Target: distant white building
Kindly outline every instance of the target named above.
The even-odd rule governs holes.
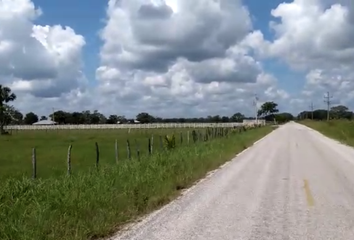
[[[43,120],[33,123],[33,125],[56,125],[57,123],[53,121],[49,120]]]

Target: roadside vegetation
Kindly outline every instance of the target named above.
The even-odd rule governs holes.
[[[190,186],[208,172],[218,167],[274,129],[270,126],[260,127],[241,127],[233,129],[154,129],[68,130],[12,130],[11,125],[29,125],[39,120],[47,120],[47,116],[38,117],[34,112],[29,112],[25,116],[10,104],[17,98],[10,88],[0,85],[0,209],[0,240],[7,240],[56,240],[101,239],[114,233],[124,225],[147,213],[160,207],[175,198],[181,190]],[[134,118],[129,120],[122,116],[111,115],[107,118],[97,111],[91,112],[87,111],[70,113],[59,110],[48,117],[59,124],[111,124],[135,122]],[[154,117],[147,113],[139,113],[136,119],[138,123],[199,122],[242,122],[245,117],[239,112],[230,117],[210,116],[206,118],[190,119],[165,119]],[[258,117],[270,121],[292,118],[289,114],[278,113],[277,104],[273,102],[265,102],[258,113]]]
[[[337,140],[348,145],[353,146],[354,146],[354,122],[349,120],[343,119],[336,119],[338,120],[322,121],[315,121],[307,120],[301,121],[299,122],[303,124],[318,131],[327,136]]]
[[[96,152],[95,143],[98,143],[99,153],[99,167],[114,165],[129,158],[129,154],[133,158],[139,156],[149,155],[150,143],[152,154],[154,154],[165,150],[165,141],[164,136],[173,134],[177,137],[175,147],[177,148],[194,143],[192,137],[192,133],[194,129],[111,129],[88,130],[27,130],[13,131],[11,135],[0,136],[0,160],[1,164],[0,171],[0,180],[11,178],[21,178],[24,176],[31,177],[32,173],[32,148],[36,148],[37,178],[55,178],[66,174],[67,170],[67,157],[68,147],[72,145],[71,154],[71,170],[73,175],[94,167],[96,163]],[[195,129],[204,134],[206,129]],[[127,140],[130,144],[128,153]]]
[[[7,178],[0,185],[0,236],[2,240],[19,239],[23,240],[60,239],[70,240],[83,239],[97,239],[110,235],[116,231],[124,224],[163,205],[177,196],[180,190],[186,188],[202,177],[209,171],[216,168],[232,158],[237,153],[250,146],[254,142],[272,131],[271,127],[256,128],[243,132],[234,131],[228,137],[218,138],[205,142],[201,141],[194,144],[185,145],[162,154],[146,155],[142,156],[140,160],[134,159],[122,161],[118,164],[107,165],[100,168],[84,171],[68,176],[59,176],[55,178],[41,178],[33,180],[27,177],[21,179]],[[50,159],[47,160],[50,165]]]

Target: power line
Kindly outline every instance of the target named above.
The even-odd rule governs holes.
[[[324,95],[325,100],[324,101],[327,105],[327,121],[329,121],[329,115],[331,102],[330,98],[331,99],[334,97],[329,95],[331,94],[328,92],[327,93],[325,97]]]

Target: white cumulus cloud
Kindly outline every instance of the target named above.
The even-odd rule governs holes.
[[[246,44],[253,28],[249,12],[242,2],[237,0],[197,0],[193,1],[185,0],[150,1],[134,0],[109,0],[107,12],[107,24],[100,34],[104,44],[100,52],[101,64],[96,73],[100,91],[108,97],[100,100],[101,107],[108,106],[112,109],[124,109],[128,112],[149,111],[160,116],[181,115],[230,114],[236,111],[242,111],[253,114],[249,108],[252,104],[252,96],[257,92],[263,100],[270,98],[281,99],[289,97],[285,91],[277,89],[277,82],[275,78],[263,72],[262,65],[250,52],[247,48],[250,44]],[[272,77],[272,81],[264,80]]]
[[[34,22],[42,13],[41,9],[36,7],[30,0],[0,0],[0,83],[10,86],[14,92],[19,96],[15,103],[19,108],[28,111],[38,111],[44,113],[54,105],[59,107],[68,106],[78,99],[70,99],[73,95],[77,97],[81,96],[80,92],[85,90],[86,79],[81,70],[83,63],[81,57],[82,48],[85,44],[85,40],[83,36],[76,34],[72,28],[58,25],[52,26],[47,26],[35,25]],[[63,103],[64,100],[71,102],[69,103]]]
[[[244,44],[256,50],[258,54],[264,58],[271,58],[280,59],[284,61],[289,65],[291,69],[305,73],[306,77],[306,81],[301,95],[295,97],[292,102],[296,105],[298,110],[308,109],[309,104],[313,101],[317,108],[325,107],[323,100],[323,94],[329,91],[334,96],[333,103],[338,103],[347,104],[354,109],[354,105],[351,100],[354,92],[353,78],[354,74],[354,6],[350,1],[338,0],[334,1],[326,0],[293,0],[295,1],[280,4],[270,13],[276,20],[270,22],[270,27],[274,34],[274,40],[265,40],[261,31],[256,31],[248,36],[248,41]]]

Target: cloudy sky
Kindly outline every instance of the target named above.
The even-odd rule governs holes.
[[[142,111],[164,117],[222,115],[230,115],[239,111],[247,115],[253,115],[252,97],[257,93],[260,104],[265,101],[274,101],[279,104],[280,110],[295,113],[308,109],[312,101],[316,108],[324,108],[323,96],[328,90],[333,96],[333,104],[345,104],[354,109],[354,5],[347,0],[296,0],[292,1],[276,0],[261,1],[257,0],[83,0],[0,0],[0,84],[9,86],[19,97],[13,105],[23,112],[33,111],[39,115],[47,115],[54,110],[77,111],[96,109],[105,114],[116,114],[131,117]]]

